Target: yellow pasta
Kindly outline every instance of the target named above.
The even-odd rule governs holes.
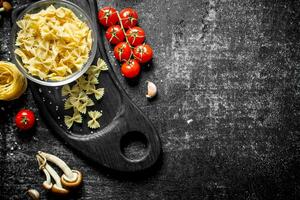
[[[69,98],[65,101],[64,105],[64,109],[67,110],[73,108],[73,104],[70,102],[70,98]]]
[[[68,129],[70,129],[75,121],[77,123],[82,123],[82,117],[79,112],[74,112],[73,116],[65,116],[64,119],[66,125]]]
[[[88,112],[89,116],[92,119],[88,121],[88,127],[94,129],[98,128],[100,127],[100,123],[96,120],[98,119],[102,116],[102,112],[96,111],[92,111]]]
[[[77,71],[80,70],[87,61],[92,45],[91,31],[87,25],[79,19],[77,17],[71,10],[63,7],[57,8],[51,5],[46,9],[34,14],[26,14],[17,24],[20,29],[17,35],[16,44],[18,47],[15,52],[21,59],[23,63],[23,66],[31,75],[36,76],[43,80],[48,80],[57,81],[62,80]]]
[[[27,80],[20,72],[14,64],[8,62],[2,61],[0,61],[0,100],[4,100],[7,101],[16,99],[20,97],[25,91],[27,87]]]
[[[94,94],[95,98],[98,100],[99,100],[103,97],[104,93],[104,88],[97,88],[99,89],[94,89],[88,90],[92,93],[90,94]]]
[[[95,86],[99,84],[99,76],[100,72],[108,70],[107,66],[103,60],[99,59],[98,58],[97,65],[92,65],[86,73],[86,74],[77,79],[75,83],[72,87],[68,85],[63,86],[62,91],[61,89],[62,96],[66,96],[68,97],[65,101],[64,106],[64,110],[73,109],[75,113],[84,114],[86,114],[88,107],[94,106],[94,101],[88,95],[93,95],[96,100],[100,100],[104,94],[104,88],[98,88]],[[94,129],[99,128],[100,126],[99,122],[96,120],[102,116],[102,113],[96,111],[92,111],[88,114],[92,119],[88,121],[88,127]],[[73,125],[70,115],[67,121],[66,125],[69,129]]]
[[[89,71],[88,69],[87,73],[90,77],[91,75],[96,77],[97,79],[99,76],[101,71],[107,71],[108,69],[108,67],[104,60],[103,60],[99,58],[97,61],[97,65],[94,65],[90,66]]]

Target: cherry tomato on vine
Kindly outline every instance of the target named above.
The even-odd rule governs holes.
[[[133,60],[130,60],[122,64],[121,68],[121,72],[124,77],[129,78],[133,78],[139,75],[141,69],[140,65],[136,60],[132,59]]]
[[[136,26],[136,25],[138,21],[138,15],[136,11],[137,10],[135,10],[131,8],[126,8],[122,10],[121,9],[120,16],[123,26],[125,29]]]
[[[142,64],[149,62],[152,59],[153,55],[153,51],[150,45],[146,44],[141,45],[137,46],[136,46],[133,51],[133,54],[136,60]]]
[[[122,26],[116,25],[112,25],[114,26],[110,26],[107,30],[106,33],[106,37],[107,39],[110,43],[115,45],[123,41],[124,41],[125,37],[124,33],[121,27]]]
[[[114,47],[114,55],[117,60],[122,61],[126,61],[130,59],[132,52],[131,48],[126,42],[122,42],[118,44]]]
[[[129,28],[126,33],[126,36],[131,46],[135,46],[139,45],[143,43],[145,39],[145,33],[143,29],[139,27],[132,27],[134,28]]]
[[[35,122],[35,117],[34,113],[31,110],[23,109],[19,111],[16,116],[15,119],[16,126],[21,130],[28,130],[32,128],[34,126]]]
[[[112,7],[104,7],[100,9],[98,13],[98,18],[100,22],[103,26],[107,27],[111,26],[115,24],[119,21],[116,9]]]

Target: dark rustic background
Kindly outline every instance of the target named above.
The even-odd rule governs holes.
[[[29,188],[35,188],[42,191],[41,184],[44,178],[39,172],[34,155],[39,150],[54,153],[62,158],[73,167],[81,170],[85,176],[84,187],[70,199],[247,199],[280,199],[287,200],[300,198],[299,162],[300,148],[300,78],[300,2],[289,0],[130,0],[100,0],[98,6],[111,5],[119,9],[131,6],[137,10],[140,17],[140,24],[147,32],[147,41],[154,47],[155,55],[153,67],[143,72],[138,85],[129,86],[118,73],[119,78],[131,98],[147,115],[160,133],[163,147],[163,157],[157,166],[143,175],[117,175],[96,166],[75,153],[46,127],[42,118],[38,118],[36,130],[29,133],[19,133],[14,125],[13,118],[19,109],[25,107],[39,113],[29,90],[20,100],[0,104],[0,199],[24,199],[24,192]],[[8,60],[9,56],[11,22],[8,16],[0,23],[0,60]],[[149,103],[145,97],[145,80],[150,80],[158,84],[159,96]],[[14,6],[30,1],[14,0]],[[42,198],[58,199],[42,192]]]

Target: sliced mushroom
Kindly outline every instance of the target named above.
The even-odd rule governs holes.
[[[43,152],[39,151],[38,154],[40,155],[51,162],[57,165],[64,173],[61,177],[61,181],[64,186],[69,187],[76,187],[80,185],[82,181],[82,173],[76,170],[71,170],[69,166],[62,160],[56,156]]]
[[[64,195],[69,193],[69,191],[67,189],[63,188],[62,184],[60,180],[60,178],[56,171],[46,162],[44,162],[42,166],[45,168],[45,169],[50,175],[54,180],[55,182],[51,188],[51,192],[55,193],[56,194],[60,194]],[[37,158],[41,159],[43,162],[43,160],[47,160],[45,156],[44,158],[40,153],[38,156],[37,154]]]

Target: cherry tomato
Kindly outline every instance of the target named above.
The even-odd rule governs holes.
[[[116,9],[112,7],[104,7],[100,9],[98,13],[98,18],[100,22],[103,26],[107,27],[111,26],[115,24],[119,21]]]
[[[133,51],[133,54],[135,58],[136,59],[141,63],[143,64],[146,63],[152,59],[153,55],[153,51],[150,45],[146,44],[141,45],[137,46],[136,46]]]
[[[114,51],[114,55],[117,60],[122,61],[126,61],[130,59],[132,52],[132,51],[129,45],[125,42],[123,42],[119,43],[119,44],[115,46]]]
[[[125,37],[124,33],[121,28],[121,26],[117,25],[112,25],[114,26],[110,26],[107,30],[106,33],[106,37],[108,41],[112,44],[117,44],[123,41],[124,41]]]
[[[129,28],[126,33],[127,38],[129,43],[131,44],[129,45],[135,46],[139,45],[143,43],[145,39],[145,33],[143,29],[139,27],[132,27],[134,28]]]
[[[136,26],[136,25],[138,21],[138,15],[136,11],[137,10],[135,10],[131,8],[126,8],[122,10],[121,9],[120,16],[123,26],[125,29]]]
[[[130,60],[122,64],[121,68],[121,72],[124,77],[129,78],[133,78],[139,75],[140,71],[141,68],[139,63],[135,60],[133,59],[131,60]]]
[[[28,130],[32,128],[34,126],[35,122],[35,117],[34,113],[31,110],[23,109],[19,111],[16,116],[15,119],[16,126],[21,130]]]

